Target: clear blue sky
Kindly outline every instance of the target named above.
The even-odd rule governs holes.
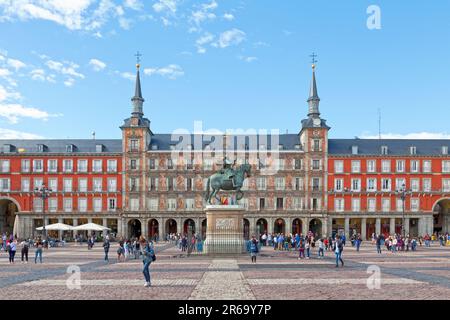
[[[145,116],[151,120],[152,132],[169,133],[178,128],[193,129],[193,121],[202,120],[204,129],[251,128],[299,132],[301,118],[306,117],[308,92],[311,78],[310,55],[313,51],[318,54],[317,73],[318,92],[321,99],[320,111],[331,127],[330,136],[336,139],[378,135],[378,107],[382,114],[382,132],[388,136],[440,137],[449,138],[450,98],[450,1],[265,1],[117,0],[40,0],[18,1],[0,0],[0,135],[4,137],[89,138],[94,130],[98,138],[121,138],[119,127],[131,111],[130,99],[134,91],[135,55],[138,50],[143,54],[141,65]],[[381,29],[367,29],[368,5],[378,5],[381,11]]]

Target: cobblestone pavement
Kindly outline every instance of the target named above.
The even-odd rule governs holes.
[[[92,250],[87,250],[87,246],[70,245],[64,248],[52,248],[44,251],[42,264],[34,262],[34,249],[30,249],[30,260],[28,264],[21,264],[19,251],[14,265],[9,264],[7,254],[0,251],[0,290],[13,300],[31,296],[46,299],[158,299],[198,300],[207,299],[360,299],[450,299],[450,247],[440,247],[435,243],[431,248],[419,247],[417,252],[402,252],[392,253],[385,251],[378,255],[374,246],[366,241],[358,252],[351,246],[344,247],[344,267],[335,268],[334,252],[326,252],[324,259],[318,259],[316,249],[310,259],[297,260],[298,252],[278,251],[264,246],[255,264],[251,263],[249,255],[216,257],[193,254],[188,256],[172,245],[164,243],[156,245],[157,259],[151,266],[152,287],[145,289],[142,271],[142,261],[133,259],[118,263],[116,254],[117,244],[111,246],[109,263],[103,261],[103,250],[99,244]],[[71,270],[80,270],[74,275]]]

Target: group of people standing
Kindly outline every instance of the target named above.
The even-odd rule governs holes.
[[[15,256],[18,249],[20,247],[21,255],[21,263],[28,263],[28,256],[30,247],[35,247],[35,263],[37,263],[38,257],[41,264],[42,262],[42,251],[44,247],[44,242],[39,238],[33,239],[19,239],[11,234],[12,235],[8,235],[4,233],[0,240],[0,251],[4,251],[8,254],[9,258],[9,263],[14,265],[15,261]]]

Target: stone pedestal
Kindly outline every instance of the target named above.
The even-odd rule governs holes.
[[[207,254],[241,254],[246,252],[245,241],[243,235],[243,214],[245,210],[244,207],[237,205],[208,205],[205,210],[207,221],[206,239],[204,245],[204,252]]]

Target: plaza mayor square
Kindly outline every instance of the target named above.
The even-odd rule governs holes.
[[[251,315],[268,316],[276,313],[269,301],[282,300],[449,300],[450,294],[450,114],[449,41],[449,3],[434,4],[385,1],[325,2],[286,1],[158,0],[0,1],[0,291],[9,300],[174,300],[179,302],[173,310],[183,316]],[[196,303],[228,300],[221,310]]]

